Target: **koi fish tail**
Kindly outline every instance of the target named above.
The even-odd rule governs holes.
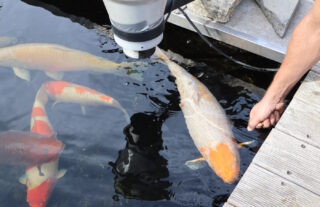
[[[128,113],[120,104],[119,102],[118,104],[118,102],[114,100],[113,106],[119,109],[124,113],[126,121],[128,122],[126,123],[130,123],[130,117]]]

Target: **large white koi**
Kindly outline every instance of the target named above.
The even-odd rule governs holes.
[[[117,63],[89,53],[53,44],[42,44],[39,43],[35,44],[21,44],[9,47],[0,48],[0,66],[12,68],[16,75],[21,78],[26,80],[30,80],[30,75],[28,70],[34,70],[45,71],[48,76],[54,79],[62,79],[62,72],[79,71],[86,70],[107,73],[113,73],[119,75],[128,75],[135,79],[141,80],[141,74],[138,74],[136,68],[141,63],[129,62]]]
[[[239,173],[240,163],[240,159],[237,145],[233,139],[233,135],[226,115],[223,109],[215,98],[203,84],[180,66],[173,62],[165,55],[161,49],[157,48],[155,53],[161,60],[167,64],[170,71],[176,80],[177,87],[181,97],[181,101],[180,106],[184,115],[189,132],[196,146],[209,165],[222,180],[227,183],[233,183],[237,178]]]

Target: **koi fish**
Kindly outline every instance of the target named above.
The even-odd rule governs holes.
[[[0,133],[0,163],[12,165],[38,165],[42,163],[48,162],[61,153],[64,147],[63,143],[58,140],[53,136],[49,137],[43,136],[28,132],[9,131],[7,132]]]
[[[12,37],[5,36],[1,36],[0,39],[0,47],[2,47],[10,45],[17,43],[17,39]]]
[[[189,132],[196,146],[209,165],[222,180],[227,183],[232,183],[237,179],[240,167],[240,159],[237,145],[233,139],[233,137],[230,125],[223,109],[215,98],[206,87],[198,80],[186,71],[180,66],[173,62],[165,55],[161,49],[157,48],[155,53],[158,58],[167,64],[170,71],[176,79],[175,81],[181,97],[180,106],[184,115]]]
[[[138,74],[137,70],[129,68],[136,68],[140,65],[135,62],[127,63],[129,62],[118,63],[96,56],[86,52],[68,48],[63,46],[52,44],[22,44],[0,49],[0,66],[12,68],[15,74],[19,77],[26,80],[30,81],[30,75],[28,70],[36,70],[45,71],[48,76],[54,79],[62,79],[62,72],[79,71],[87,70],[106,73],[113,73],[119,75],[131,75],[133,79],[141,80],[141,74]]]
[[[49,199],[57,180],[65,175],[66,171],[65,169],[59,170],[59,160],[58,156],[52,160],[48,162],[44,163],[40,166],[42,172],[42,176],[38,172],[38,166],[28,166],[26,170],[26,174],[19,179],[20,183],[27,185],[27,201],[30,207],[45,207]],[[55,134],[50,123],[45,110],[45,106],[48,100],[48,96],[42,88],[38,92],[34,103],[32,112],[31,117],[31,127],[30,131],[37,134],[45,136],[52,136]]]
[[[125,115],[126,121],[130,122],[129,116],[126,110],[122,107],[118,101],[113,98],[102,93],[94,90],[87,87],[63,81],[53,81],[51,82],[47,82],[43,84],[43,86],[50,98],[57,102],[76,103],[82,105],[82,110],[84,114],[85,112],[84,105],[100,105],[111,106],[120,109]]]

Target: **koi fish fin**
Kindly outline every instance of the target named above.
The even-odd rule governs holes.
[[[29,71],[28,70],[15,67],[13,67],[14,74],[18,77],[24,80],[29,81],[31,80]]]
[[[124,113],[126,121],[128,122],[126,123],[130,123],[131,119],[130,121],[130,116],[129,115],[125,109],[121,107],[120,110]]]
[[[65,169],[61,169],[63,170],[59,170],[58,175],[57,173],[56,179],[60,179],[61,178],[66,174],[67,170]]]
[[[86,115],[86,110],[85,106],[81,105],[81,111],[83,115]]]
[[[206,166],[206,162],[204,158],[202,157],[192,160],[186,161],[185,164],[189,169],[193,170],[197,170],[202,168]]]
[[[59,72],[46,72],[46,75],[51,78],[55,80],[62,80],[64,75],[63,73]]]
[[[255,140],[251,140],[253,141],[241,142],[243,143],[238,143],[238,147],[239,149],[245,146],[248,146],[252,144],[253,143],[255,143]]]
[[[60,101],[56,101],[52,104],[51,108],[53,109],[56,105],[60,103]]]
[[[39,172],[39,176],[44,176],[44,174],[41,170],[41,165],[39,165],[41,164],[37,165],[37,168]]]
[[[25,173],[24,175],[23,175],[19,178],[19,182],[24,185],[26,185],[27,181],[27,177]]]
[[[6,47],[17,43],[18,42],[17,38],[5,36],[1,36],[0,39],[0,47]]]

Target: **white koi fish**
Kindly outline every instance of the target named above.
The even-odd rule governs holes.
[[[233,135],[227,118],[223,109],[215,98],[203,84],[180,66],[173,62],[165,55],[161,49],[157,48],[155,55],[168,65],[169,70],[176,79],[177,87],[181,97],[181,101],[180,106],[184,115],[189,132],[196,146],[209,165],[222,180],[227,183],[232,183],[237,179],[240,167],[240,159],[237,145],[233,139]]]
[[[12,68],[15,74],[19,77],[26,80],[30,80],[30,75],[28,70],[34,70],[45,71],[48,76],[54,79],[62,79],[62,72],[79,71],[87,70],[106,73],[113,73],[119,75],[131,75],[131,77],[138,80],[142,79],[141,75],[135,69],[139,64],[135,62],[127,63],[129,62],[118,63],[81,51],[54,44],[22,44],[9,47],[0,48],[0,66]]]

